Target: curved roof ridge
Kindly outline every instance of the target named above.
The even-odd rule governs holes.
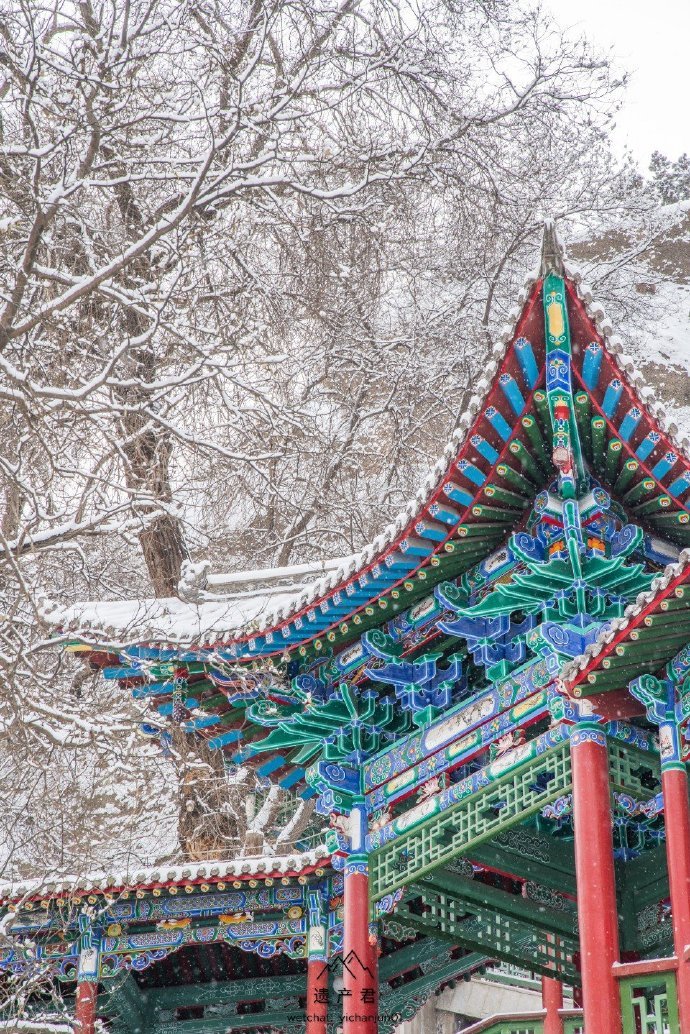
[[[201,880],[216,881],[230,877],[236,879],[259,876],[265,878],[275,875],[298,875],[317,866],[327,864],[330,859],[330,852],[323,844],[308,851],[295,851],[279,856],[262,856],[197,862],[163,863],[139,869],[119,871],[115,868],[86,874],[39,878],[0,884],[0,902],[16,901],[40,895],[47,898],[70,893],[89,891],[116,891],[165,884],[189,883]]]
[[[526,277],[515,306],[510,311],[509,320],[500,331],[490,357],[470,399],[441,455],[415,494],[395,518],[369,543],[340,566],[317,579],[274,608],[267,606],[262,613],[240,627],[226,630],[237,640],[270,632],[301,613],[304,609],[322,602],[386,556],[389,549],[418,518],[441,486],[460,448],[466,443],[468,434],[493,386],[494,379],[515,335],[518,323],[535,284],[540,278],[538,269]],[[130,622],[119,627],[104,614],[100,619],[96,613],[96,605],[106,611],[108,604],[90,604],[62,607],[54,601],[45,597],[40,602],[41,616],[50,624],[85,640],[94,640],[94,633],[104,632],[113,648],[124,644],[117,636],[118,631],[130,633],[124,642],[169,642],[170,635],[162,639],[160,631],[151,626],[134,628],[131,623],[137,616],[130,612]],[[157,600],[137,601],[142,615],[167,607],[167,613],[180,608],[181,602],[177,597]],[[189,619],[194,619],[193,609],[198,610],[205,605],[188,603]],[[93,619],[79,617],[80,609],[86,614],[90,606]],[[114,613],[119,603],[111,608]]]
[[[264,594],[252,594],[253,606],[236,594],[215,597],[209,592],[187,597],[114,603],[81,604],[67,609],[44,600],[41,612],[48,622],[88,641],[103,643],[103,633],[114,648],[125,644],[163,642],[233,645],[260,636],[270,636],[301,615],[320,606],[378,564],[384,562],[404,537],[414,534],[413,527],[441,491],[450,470],[488,398],[536,282],[540,282],[545,270],[557,272],[564,277],[599,337],[605,352],[678,454],[690,464],[690,440],[680,434],[631,358],[624,353],[621,338],[615,333],[602,305],[596,301],[579,268],[568,260],[553,221],[546,220],[539,269],[527,277],[510,316],[510,322],[504,326],[470,398],[437,462],[399,514],[362,550],[338,563],[329,562],[322,576],[302,584],[273,587]],[[306,630],[305,640],[321,633],[319,627]],[[354,612],[367,604],[353,605]],[[334,617],[333,625],[342,619]]]

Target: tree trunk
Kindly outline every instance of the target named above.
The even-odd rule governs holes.
[[[169,474],[171,447],[169,436],[156,433],[146,426],[147,420],[139,411],[126,413],[121,421],[124,437],[123,452],[127,460],[125,474],[127,488],[136,495],[135,508],[147,523],[139,536],[142,551],[155,596],[160,597],[176,595],[181,572],[181,565],[187,554],[180,521],[169,511],[150,517],[151,513],[170,506],[173,500]],[[131,394],[127,402],[132,403]]]
[[[120,400],[128,406],[120,420],[124,439],[122,448],[126,461],[125,478],[127,487],[134,495],[135,508],[147,522],[139,537],[144,558],[155,596],[164,597],[176,595],[183,561],[188,556],[179,519],[170,510],[172,491],[170,480],[170,464],[172,453],[172,443],[170,434],[152,426],[150,414],[145,411],[152,404],[147,388],[156,378],[158,364],[153,343],[148,341],[145,346],[132,350],[130,357],[134,384],[120,392]],[[134,240],[144,227],[144,221],[129,184],[123,182],[116,194],[119,209],[129,238]],[[143,337],[148,329],[147,319],[132,309],[128,309],[125,316],[125,329],[131,340]],[[144,283],[150,274],[147,260],[138,260],[127,272],[125,282],[131,287],[139,277]]]

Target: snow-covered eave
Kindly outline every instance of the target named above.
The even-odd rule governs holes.
[[[209,573],[206,578],[206,583],[209,589],[220,592],[230,589],[245,588],[275,584],[284,581],[291,586],[299,578],[303,579],[322,578],[334,571],[346,568],[357,559],[357,555],[327,559],[314,563],[306,563],[282,567],[226,573]]]
[[[129,872],[95,872],[77,876],[52,877],[0,884],[0,903],[5,904],[39,898],[47,900],[61,896],[85,893],[120,894],[124,891],[152,889],[156,887],[181,887],[205,883],[214,886],[223,881],[309,876],[317,869],[327,868],[330,863],[330,851],[321,845],[307,852],[297,852],[282,856],[249,857],[223,861],[215,860],[174,865],[161,864],[153,867]]]
[[[47,1018],[40,1020],[31,1020],[18,1016],[8,1019],[0,1020],[0,1033],[5,1034],[74,1034],[74,1025],[56,1016],[55,1019]]]
[[[413,529],[427,508],[440,496],[450,470],[460,451],[467,443],[478,415],[483,411],[501,365],[506,358],[510,344],[516,336],[519,321],[541,280],[540,270],[527,277],[506,324],[500,334],[469,403],[441,456],[416,494],[378,536],[359,553],[347,558],[329,570],[283,606],[267,606],[260,618],[243,625],[229,623],[221,635],[216,623],[212,629],[206,629],[204,618],[210,604],[207,600],[188,605],[190,620],[198,625],[199,635],[171,635],[169,630],[156,627],[155,622],[132,622],[125,627],[119,627],[108,621],[79,621],[79,606],[86,612],[90,604],[64,608],[52,601],[44,601],[41,617],[65,636],[99,648],[115,652],[136,645],[149,644],[191,647],[207,644],[228,646],[270,632],[277,632],[288,622],[322,603],[383,561]],[[157,606],[180,601],[162,600],[140,601],[141,611],[154,613]],[[431,557],[421,560],[416,570],[428,567]],[[212,575],[207,583],[215,588],[215,579]],[[353,605],[353,613],[366,605]],[[305,641],[318,633],[307,633]],[[229,612],[234,604],[228,600]]]
[[[229,599],[224,613],[222,601],[203,600],[185,604],[178,600],[148,600],[140,603],[142,621],[136,616],[125,625],[106,620],[87,621],[88,603],[82,606],[83,621],[79,617],[79,608],[62,608],[52,603],[43,609],[43,615],[48,623],[73,639],[115,652],[145,643],[191,648],[204,645],[231,646],[268,633],[279,635],[286,624],[318,606],[385,559],[413,529],[425,510],[439,497],[452,465],[467,442],[478,415],[484,408],[500,366],[504,361],[527,303],[540,282],[544,272],[543,267],[527,278],[510,317],[511,321],[503,330],[469,404],[441,457],[419,490],[397,517],[360,553],[339,562],[330,562],[324,575],[306,586],[295,586],[292,594],[286,586],[287,599],[280,603],[267,599],[261,612],[246,622],[231,619],[237,612],[236,603]],[[667,418],[667,414],[631,358],[624,353],[621,338],[615,334],[602,306],[596,302],[578,267],[563,258],[561,245],[552,227],[546,226],[545,239],[573,290],[575,299],[594,326],[604,347],[641,403],[678,454],[690,464],[690,439],[679,436],[678,426]],[[156,614],[167,605],[182,609],[179,628],[169,622],[156,624]],[[323,633],[306,629],[303,642]],[[417,570],[427,567],[431,558],[421,560]],[[244,573],[245,581],[257,572]],[[366,605],[353,605],[353,612]]]

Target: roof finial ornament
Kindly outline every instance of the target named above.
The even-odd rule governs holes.
[[[546,218],[544,223],[540,270],[540,275],[543,279],[550,273],[554,273],[560,276],[564,276],[564,249],[559,239],[556,229],[554,218]]]

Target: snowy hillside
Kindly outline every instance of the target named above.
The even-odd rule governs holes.
[[[581,241],[571,247],[571,254],[592,284],[595,296],[604,299],[609,295],[607,311],[623,341],[625,351],[638,361],[640,370],[657,397],[685,434],[690,434],[690,201],[665,206],[654,212],[644,228],[615,227],[596,237]]]

